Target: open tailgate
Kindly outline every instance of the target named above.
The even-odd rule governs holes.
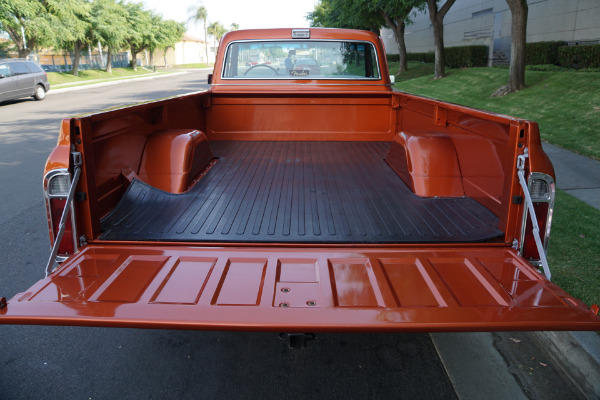
[[[52,274],[16,296],[0,309],[0,323],[109,326],[122,327],[314,332],[323,331],[453,331],[530,330],[600,330],[596,306],[592,311],[546,279],[506,247],[473,247],[350,248],[276,248],[270,247],[204,248],[188,246],[108,245],[92,244],[66,262]]]

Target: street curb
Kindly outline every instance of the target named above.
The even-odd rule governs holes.
[[[188,71],[180,71],[182,72],[177,72],[165,74],[160,74],[148,76],[144,76],[136,78],[118,79],[105,82],[101,82],[93,84],[75,86],[55,89],[48,91],[47,95],[52,94],[56,94],[87,89],[120,84],[136,81],[150,80],[160,78],[167,77],[171,77],[181,75],[189,73]]]
[[[586,398],[600,398],[600,336],[594,332],[561,332],[550,331],[546,332],[531,332],[531,336],[538,345],[540,349],[547,353],[561,371],[569,380],[581,393]]]

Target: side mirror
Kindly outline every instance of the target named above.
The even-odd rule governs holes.
[[[213,74],[208,74],[207,83],[210,84],[212,83]]]
[[[389,76],[391,84],[394,85],[395,83],[395,75],[391,75]]]

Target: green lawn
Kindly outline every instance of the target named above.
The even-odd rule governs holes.
[[[409,73],[398,75],[396,88],[407,92],[501,113],[534,120],[539,123],[543,139],[555,144],[600,159],[600,72],[540,72],[528,71],[526,75],[527,89],[499,98],[490,97],[491,93],[507,82],[508,70],[501,68],[479,68],[450,70],[448,76],[440,80],[433,80],[433,64],[409,63]],[[600,211],[559,190],[556,199],[548,257],[554,281],[572,295],[583,300],[587,305],[600,304]],[[390,70],[397,71],[397,63],[391,63]]]
[[[506,84],[508,79],[508,68],[477,68],[448,70],[448,76],[439,80],[433,80],[433,64],[410,62],[408,74],[397,75],[396,89],[408,92],[481,109],[533,120],[539,123],[542,139],[559,146],[600,160],[600,72],[582,72],[570,71],[550,72],[526,71],[526,89],[500,98],[494,98],[490,95],[498,88]],[[397,71],[398,63],[390,63],[390,71]]]
[[[576,297],[582,299],[587,305],[596,304],[600,305],[600,252],[598,246],[600,242],[600,211],[573,197],[561,191],[557,191],[554,216],[549,244],[549,252],[548,257],[554,282]]]
[[[95,80],[120,79],[124,78],[135,77],[149,74],[154,72],[149,70],[140,68],[136,71],[130,68],[114,68],[111,75],[103,70],[83,70],[79,71],[79,76],[75,76],[70,73],[49,72],[47,75],[51,85],[85,83],[86,81]]]

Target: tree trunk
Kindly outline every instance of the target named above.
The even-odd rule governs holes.
[[[206,61],[207,65],[209,62],[208,44],[209,46],[207,39],[207,35],[206,20],[204,20],[204,27],[205,45]]]
[[[525,88],[525,58],[526,36],[526,32],[528,12],[527,0],[506,0],[511,12],[511,55],[508,86],[508,92],[514,92]]]
[[[78,76],[80,60],[81,56],[81,51],[83,47],[83,43],[82,43],[78,41],[74,43],[74,57],[73,64],[72,73],[74,76]]]
[[[132,58],[131,63],[131,68],[135,71],[137,71],[137,50],[136,52],[133,46],[132,46],[130,50],[131,50],[131,54]]]
[[[432,21],[434,36],[435,58],[434,75],[434,79],[439,79],[445,77],[445,59],[443,33],[444,30],[443,21],[436,20]]]
[[[106,72],[112,74],[112,50],[109,48],[108,47],[107,57]]]
[[[387,26],[393,31],[399,50],[399,74],[408,71],[407,62],[407,58],[405,38],[405,21],[407,16],[401,16],[396,20],[390,17],[388,13],[382,12],[385,21]]]
[[[169,47],[168,47],[164,49],[164,65],[166,69],[168,66],[167,58],[167,54]]]
[[[437,4],[437,0],[427,0],[430,19],[430,21],[433,27],[434,35],[435,57],[435,66],[434,79],[441,79],[445,74],[445,57],[444,53],[443,22],[445,15],[456,0],[447,0],[439,10]]]
[[[25,49],[20,47],[18,49],[18,57],[21,58],[27,58],[27,57],[30,53],[31,52],[29,48]]]
[[[31,51],[29,48],[25,48],[25,43],[24,39],[21,35],[20,30],[16,30],[12,28],[8,27],[7,32],[9,36],[14,43],[17,49],[19,58],[27,58]]]

